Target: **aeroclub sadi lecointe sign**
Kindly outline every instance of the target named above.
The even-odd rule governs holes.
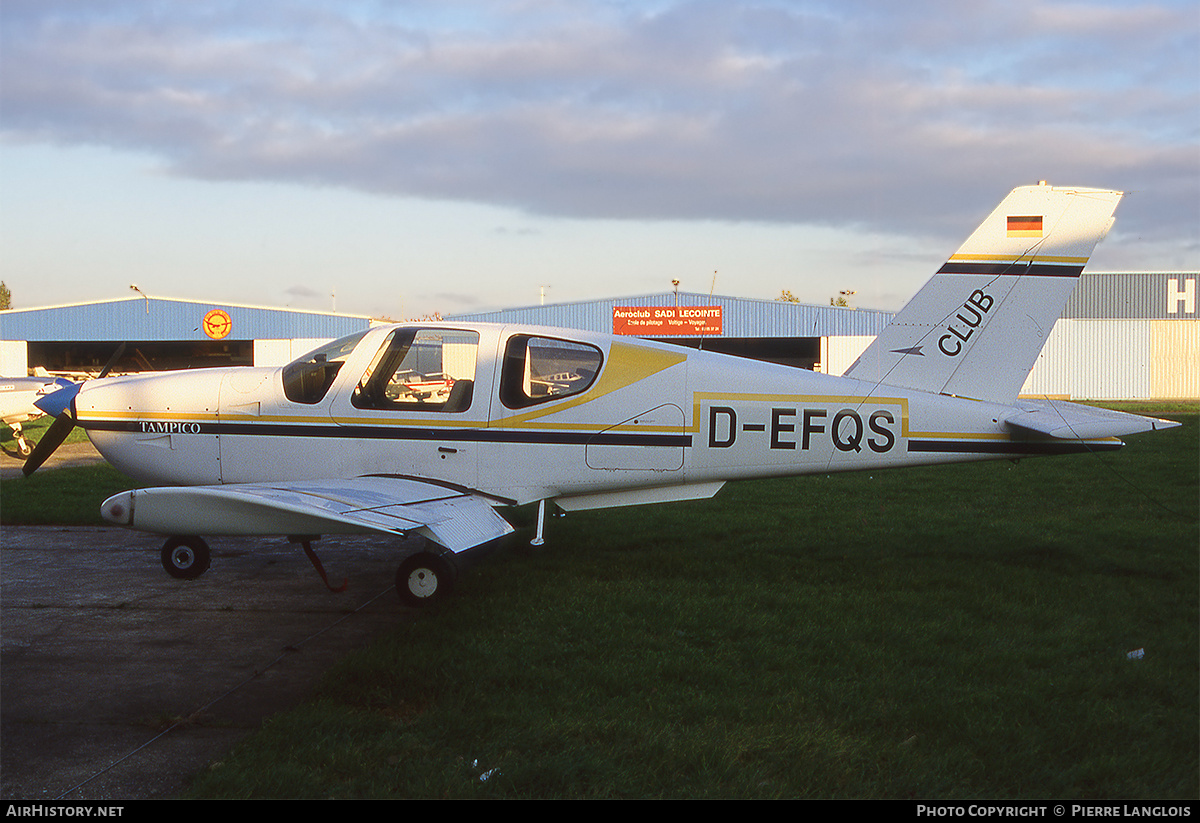
[[[723,326],[722,306],[615,306],[613,310],[613,335],[721,335]]]

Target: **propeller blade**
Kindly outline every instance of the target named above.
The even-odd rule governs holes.
[[[126,343],[122,342],[106,364],[96,379],[100,379],[107,376],[123,354],[126,348]]]
[[[72,416],[68,413],[61,415],[54,421],[41,438],[24,464],[22,470],[25,476],[29,476],[43,464],[63,442],[76,425]]]
[[[72,405],[83,384],[71,384],[59,390],[38,399],[34,405],[44,412],[56,418],[39,441],[21,469],[26,477],[31,476],[61,445],[77,424],[72,412]],[[122,342],[95,379],[105,378],[115,366],[126,349],[126,343]]]
[[[80,390],[81,384],[70,384],[65,387],[38,398],[33,405],[43,412],[53,417],[59,417],[70,408],[72,402]]]

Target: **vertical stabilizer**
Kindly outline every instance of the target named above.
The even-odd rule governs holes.
[[[1044,184],[1014,189],[845,373],[856,379],[1004,403],[1014,401],[1095,247],[1111,226],[1121,192],[1096,189],[1055,187]]]

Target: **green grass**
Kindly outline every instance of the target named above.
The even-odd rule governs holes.
[[[93,466],[71,467],[48,470],[43,468],[30,477],[0,482],[0,523],[30,525],[68,525],[73,526],[106,525],[99,514],[101,502],[111,495],[138,485],[107,464]]]
[[[191,787],[194,797],[719,798],[802,797],[973,798],[1196,798],[1200,789],[1197,520],[1197,417],[1190,415],[1186,428],[1136,437],[1117,454],[733,484],[712,501],[580,514],[552,521],[546,549],[498,553],[463,579],[456,599],[439,611],[417,614],[334,669],[306,707],[277,717]]]
[[[31,525],[106,525],[99,514],[100,503],[111,495],[138,485],[106,463],[98,465],[52,469],[44,467],[30,476],[0,483],[0,523]],[[37,443],[49,427],[51,419],[44,417],[24,425],[23,430],[31,443]],[[0,435],[0,447],[10,454],[16,455],[16,445],[8,426],[3,426]],[[68,444],[87,442],[87,434],[79,427],[71,431],[64,442]]]
[[[36,443],[50,426],[52,418],[44,416],[35,420],[22,424],[23,431],[31,443]],[[9,426],[1,426],[0,431],[0,447],[12,454],[16,454],[16,440]],[[66,443],[86,442],[88,438],[84,430],[77,427],[70,432],[64,441]]]
[[[333,668],[305,706],[276,717],[193,783],[191,797],[652,798],[1061,798],[1194,799],[1200,795],[1200,540],[1197,523],[1200,418],[1187,406],[1185,415],[1145,409],[1185,421],[1184,428],[1135,436],[1117,453],[729,484],[714,500],[574,514],[550,521],[545,548],[515,548],[490,555],[461,579],[456,597],[439,610],[397,613],[396,627]]]

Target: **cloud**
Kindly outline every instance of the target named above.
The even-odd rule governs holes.
[[[326,295],[310,287],[301,284],[297,284],[284,289],[283,293],[291,297],[302,298],[315,298],[319,297],[324,298]]]
[[[111,146],[158,155],[173,173],[205,179],[272,181],[513,207],[531,214],[591,218],[794,222],[937,234],[946,226],[961,231],[963,204],[988,204],[1012,186],[1039,180],[1152,192],[1121,217],[1138,234],[1158,239],[1197,233],[1200,183],[1200,91],[1195,68],[1200,22],[1191,3],[1034,2],[922,3],[663,2],[655,4],[584,2],[253,3],[65,2],[19,0],[4,7],[1,105],[7,139]]]

